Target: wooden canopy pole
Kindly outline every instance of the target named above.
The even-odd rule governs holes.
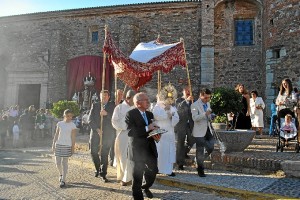
[[[158,95],[160,93],[161,89],[161,72],[159,69],[157,73],[158,75]]]
[[[101,102],[101,112],[103,109],[103,105],[104,107],[103,101],[104,97],[105,81],[106,62],[106,54],[107,53],[103,52],[103,60],[102,77],[102,88],[101,93],[102,97]],[[99,155],[101,155],[102,148],[102,144],[103,128],[103,117],[104,116],[100,115],[100,129],[99,138],[100,136],[99,145]],[[103,41],[106,41],[107,35],[107,31],[108,27],[109,26],[105,25],[105,40]]]
[[[180,38],[180,42],[182,42],[183,43],[184,53],[185,58],[186,62],[186,68],[188,83],[189,90],[190,92],[190,96],[192,96],[192,90],[190,76],[189,72],[188,67],[186,56],[186,54],[184,40],[183,38]],[[193,100],[192,101],[193,103]]]
[[[114,84],[115,95],[115,102],[117,106],[117,103],[120,103],[118,102],[116,102],[117,100],[117,74],[115,69],[114,73],[115,85]]]
[[[160,93],[161,89],[161,72],[159,69],[157,73],[158,77],[158,95]],[[159,33],[155,42],[157,44],[161,44],[162,43],[160,38],[160,34]]]
[[[123,90],[123,99],[126,99],[126,94],[128,90],[127,85],[126,83]]]

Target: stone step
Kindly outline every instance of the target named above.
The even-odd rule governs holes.
[[[292,146],[285,150],[285,152],[275,152],[275,144],[277,140],[276,138],[271,138],[268,136],[263,136],[263,139],[254,139],[251,146],[244,152],[239,152],[227,153],[223,155],[218,151],[218,145],[215,146],[215,150],[211,155],[210,159],[205,161],[205,167],[206,169],[231,171],[240,173],[261,175],[264,174],[276,174],[281,176],[284,175],[283,170],[287,176],[300,177],[298,169],[300,170],[300,161],[296,162],[300,158],[300,154],[296,154],[292,149]],[[85,138],[80,140],[76,144],[76,150],[81,151],[89,151],[88,137],[86,135]],[[195,161],[195,148],[192,149],[189,155],[190,159],[186,159],[186,164],[191,167],[196,168]]]

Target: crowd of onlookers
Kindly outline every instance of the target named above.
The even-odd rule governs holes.
[[[57,120],[51,115],[50,110],[42,108],[36,109],[34,105],[28,107],[23,109],[17,105],[7,108],[3,109],[0,113],[0,146],[1,148],[13,146],[14,147],[24,147],[33,146],[35,141],[42,138],[48,137],[51,138],[55,128],[55,124]]]
[[[265,103],[256,90],[249,92],[246,89],[243,84],[237,84],[236,91],[242,94],[243,100],[242,98],[243,107],[240,113],[236,116],[235,123],[235,129],[249,129],[251,128],[258,131],[259,135],[263,135],[264,121],[264,115]],[[293,118],[299,118],[300,112],[300,98],[298,90],[296,87],[292,88],[292,83],[290,79],[283,79],[281,84],[279,88],[279,93],[277,97],[273,101],[271,105],[271,109],[269,135],[274,137],[275,135],[276,124],[283,122],[276,123],[279,118],[284,118],[287,113],[292,114]]]

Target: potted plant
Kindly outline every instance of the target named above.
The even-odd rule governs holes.
[[[212,122],[221,122],[225,124],[225,128],[229,126],[228,116],[226,115],[231,114],[237,115],[243,106],[241,102],[242,95],[238,93],[233,89],[223,87],[219,87],[214,89],[210,103],[211,104],[212,112],[216,114],[216,119]],[[222,153],[227,152],[240,152],[244,150],[252,141],[256,131],[250,130],[235,130],[235,125],[232,123],[229,131],[228,128],[219,129],[215,130],[215,134],[218,141],[220,145],[220,150]]]
[[[242,108],[241,97],[241,95],[234,90],[234,89],[222,87],[218,87],[213,90],[213,92],[210,103],[213,112],[216,116],[213,122],[215,126],[217,122],[218,123],[226,124],[224,128],[229,127],[228,114],[233,113],[235,114],[239,112]],[[234,129],[234,126],[230,128]]]

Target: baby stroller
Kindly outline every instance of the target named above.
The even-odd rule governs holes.
[[[299,125],[294,113],[289,109],[283,109],[278,112],[277,129],[276,131],[278,136],[278,141],[276,145],[276,152],[278,152],[280,150],[282,153],[284,149],[284,147],[287,147],[288,142],[292,140],[296,140],[295,151],[297,153],[299,153],[299,148],[300,148],[299,144],[298,133],[298,129]],[[289,114],[292,116],[292,123],[296,126],[293,128],[289,128],[291,127],[284,126],[285,122],[285,117],[288,113]]]

